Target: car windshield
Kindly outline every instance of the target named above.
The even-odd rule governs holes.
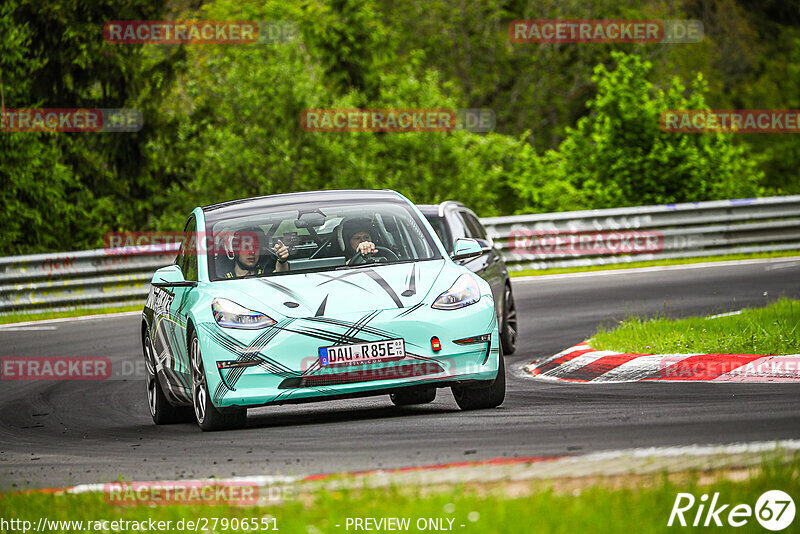
[[[271,276],[342,269],[356,269],[369,265],[381,265],[438,259],[442,258],[433,239],[409,205],[402,201],[368,201],[358,200],[287,204],[265,207],[256,203],[249,210],[246,203],[233,210],[217,210],[206,213],[206,227],[213,235],[214,243],[222,243],[217,253],[208,255],[209,278],[214,281],[234,278]]]

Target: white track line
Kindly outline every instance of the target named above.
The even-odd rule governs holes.
[[[426,482],[417,479],[423,472],[428,484],[445,481],[452,483],[468,480],[486,480],[494,478],[486,470],[500,470],[500,479],[509,475],[513,478],[525,478],[505,471],[509,468],[516,470],[517,475],[521,475],[520,471],[537,472],[545,478],[557,478],[565,475],[576,477],[605,462],[621,459],[626,460],[624,471],[632,471],[635,466],[629,462],[637,459],[651,462],[655,459],[754,454],[780,450],[791,451],[800,450],[800,440],[776,440],[772,441],[745,442],[716,445],[691,445],[621,449],[600,451],[573,456],[564,456],[524,467],[525,462],[501,467],[488,465],[468,466],[447,466],[410,472],[375,471],[367,473],[352,473],[352,477],[384,480],[391,487],[404,482],[417,484]],[[281,484],[297,484],[308,482],[322,485],[316,487],[323,488],[330,484],[348,483],[347,478],[330,481],[308,481],[307,477],[275,476],[246,476],[240,477],[196,480],[135,482],[136,487],[182,485],[198,483],[217,484],[231,484],[242,483],[265,487]],[[121,483],[117,481],[106,484],[81,484],[63,489],[68,493],[105,492],[110,487]],[[578,467],[578,471],[570,475],[569,466]],[[541,474],[542,470],[555,472]],[[347,477],[349,473],[343,472],[342,476]]]
[[[613,269],[593,271],[547,275],[511,277],[512,284],[518,282],[527,282],[541,280],[551,280],[613,275],[669,271],[674,270],[682,270],[745,265],[790,262],[797,262],[800,257],[786,257],[784,258],[771,258],[712,262],[689,264],[646,267],[619,269]]]
[[[142,311],[131,311],[129,312],[121,312],[105,314],[98,314],[74,317],[36,320],[6,324],[0,325],[0,330],[7,330],[25,326],[69,322],[102,319],[141,315]]]
[[[259,476],[247,476],[224,478],[192,479],[169,481],[160,481],[140,482],[116,481],[108,483],[80,484],[67,489],[67,493],[76,494],[80,493],[105,491],[107,488],[116,486],[122,484],[135,484],[136,488],[151,487],[166,487],[184,485],[196,483],[209,484],[243,484],[254,485],[260,487],[267,487],[279,484],[292,484],[302,480],[297,477],[281,476],[257,475]]]
[[[719,454],[729,455],[733,454],[767,452],[780,449],[793,450],[800,450],[800,440],[777,440],[773,441],[746,442],[723,445],[698,445],[640,448],[596,452],[571,458],[585,460],[595,460],[630,456],[636,458],[681,456],[685,455],[696,456]]]

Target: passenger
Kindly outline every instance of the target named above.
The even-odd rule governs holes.
[[[223,278],[230,279],[264,275],[267,272],[284,272],[289,270],[288,260],[289,254],[288,248],[280,240],[274,245],[273,250],[275,255],[271,258],[265,258],[263,263],[260,252],[262,243],[266,243],[266,236],[258,229],[251,230],[239,230],[234,233],[232,247],[235,255],[233,268],[222,275]]]

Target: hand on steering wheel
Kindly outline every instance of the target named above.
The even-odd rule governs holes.
[[[370,255],[370,256],[364,254],[360,251],[357,251],[350,259],[347,263],[349,265],[356,265],[364,263],[374,263],[375,261],[374,256]],[[399,261],[399,257],[389,248],[373,245],[375,251],[373,254],[377,255],[380,253],[384,253],[384,257],[393,261]]]

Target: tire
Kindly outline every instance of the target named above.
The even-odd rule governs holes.
[[[437,393],[436,388],[426,388],[428,389],[410,390],[401,390],[389,395],[391,400],[396,406],[403,406],[429,403],[434,401]]]
[[[245,425],[247,412],[246,408],[231,409],[225,412],[221,412],[213,405],[208,389],[207,381],[198,339],[196,333],[191,331],[189,347],[192,383],[192,393],[194,417],[199,427],[204,431],[214,431],[218,430],[240,428]]]
[[[463,410],[470,410],[494,408],[501,405],[504,400],[506,387],[504,358],[501,350],[499,358],[498,376],[487,385],[479,386],[455,386],[451,388],[457,404]]]
[[[503,320],[500,339],[502,346],[503,354],[510,355],[515,352],[518,335],[518,324],[515,304],[513,294],[510,286],[506,285],[504,291]]]
[[[157,374],[155,360],[156,356],[152,343],[148,334],[145,334],[143,341],[143,348],[145,361],[146,375],[146,386],[149,410],[152,418],[156,425],[160,425],[192,422],[194,418],[191,407],[185,406],[173,406],[168,400],[164,394],[158,379]]]

